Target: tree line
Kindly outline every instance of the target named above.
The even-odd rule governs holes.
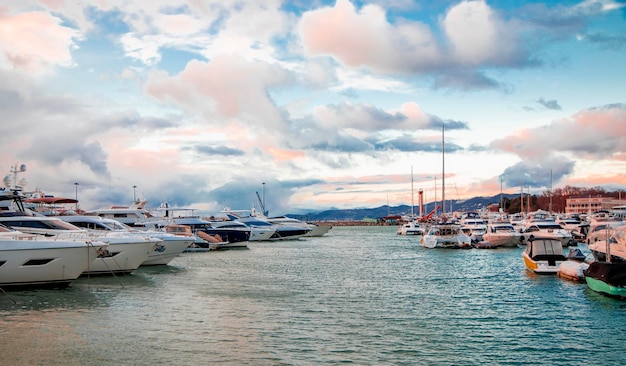
[[[565,186],[566,187],[543,191],[542,195],[530,195],[524,194],[523,201],[524,211],[534,211],[539,209],[553,212],[564,213],[567,201],[570,198],[595,197],[603,197],[619,199],[626,199],[626,193],[622,190],[612,191],[608,191],[601,187],[585,188],[581,187]],[[504,198],[503,201],[504,211],[510,213],[520,213],[522,206],[521,197],[511,198],[512,199]],[[529,203],[531,207],[527,207]]]

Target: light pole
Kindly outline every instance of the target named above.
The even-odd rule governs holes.
[[[131,186],[133,187],[133,202],[136,202],[136,190],[137,186],[135,185]]]
[[[265,216],[267,215],[267,211],[265,207],[265,182],[262,182],[262,201],[263,211],[263,216]]]
[[[79,210],[78,209],[78,189],[79,183],[77,182],[74,183],[75,187],[75,201],[76,199],[75,207],[75,211]]]

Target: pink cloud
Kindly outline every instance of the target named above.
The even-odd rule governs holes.
[[[290,161],[294,159],[298,159],[306,157],[304,151],[298,151],[279,149],[275,147],[268,147],[267,150],[277,161]]]
[[[511,24],[505,24],[485,1],[464,1],[451,8],[442,21],[442,26],[449,40],[452,50],[460,63],[479,64],[485,62],[506,63],[515,55],[517,43],[515,29]]]
[[[59,25],[62,20],[44,12],[19,13],[11,16],[5,13],[0,13],[0,66],[14,70],[19,70],[31,73],[40,73],[44,71],[50,66],[54,65],[69,66],[73,63],[70,49],[75,45],[73,40],[78,34],[70,28]]]
[[[581,111],[570,118],[556,121],[548,125],[530,129],[523,129],[513,134],[492,142],[491,146],[517,155],[524,159],[539,159],[555,152],[566,152],[578,157],[595,159],[604,158],[612,158],[623,159],[623,153],[626,149],[626,105],[610,105],[602,108],[598,108]]]
[[[438,59],[438,49],[430,30],[423,24],[406,21],[398,25],[392,25],[387,21],[384,10],[376,5],[365,5],[359,12],[349,0],[337,0],[335,7],[325,7],[304,13],[299,24],[299,31],[305,48],[311,55],[332,55],[347,65],[356,67],[363,66],[386,72],[393,71],[408,72],[413,69],[431,65]]]
[[[179,75],[171,76],[164,72],[152,73],[144,87],[147,94],[161,101],[174,103],[189,112],[202,117],[207,124],[217,120],[214,116],[225,118],[238,119],[271,130],[282,128],[283,120],[275,104],[268,96],[267,89],[275,85],[286,82],[289,78],[288,74],[282,69],[271,65],[249,62],[240,57],[233,55],[220,55],[207,62],[203,62],[195,60],[190,61],[187,66]]]

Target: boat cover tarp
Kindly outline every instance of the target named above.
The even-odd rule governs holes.
[[[550,260],[550,259],[562,261],[567,260],[563,254],[563,250],[562,245],[558,240],[548,239],[536,239],[528,244],[527,250],[530,257],[534,260]]]
[[[610,285],[623,287],[626,286],[626,262],[614,262],[610,263],[606,262],[592,262],[589,267],[585,272],[585,276],[600,280]]]

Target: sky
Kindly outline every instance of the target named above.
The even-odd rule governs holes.
[[[11,168],[25,163],[27,170],[16,175],[29,181],[24,190],[78,199],[83,210],[131,203],[136,198],[144,198],[152,208],[163,202],[208,213],[229,209],[251,209],[260,195],[271,215],[416,203],[419,190],[423,190],[424,200],[461,199],[527,191],[538,194],[559,186],[600,187],[610,190],[626,189],[626,2],[617,0],[549,1],[411,1],[407,0],[337,1],[220,0],[140,1],[0,0],[0,106],[2,127],[0,165],[11,178]]]

